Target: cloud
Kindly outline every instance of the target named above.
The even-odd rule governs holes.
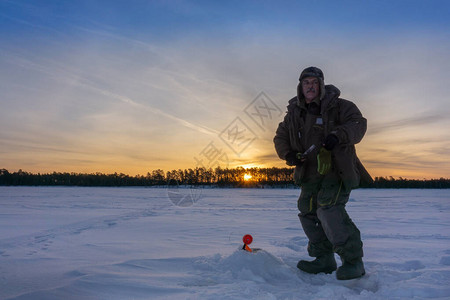
[[[198,125],[164,111],[161,109],[150,106],[146,104],[139,103],[133,100],[128,97],[105,90],[96,87],[92,85],[83,84],[79,84],[80,86],[91,89],[109,98],[117,99],[125,103],[130,105],[135,108],[141,110],[165,117],[170,120],[178,123],[183,126],[201,133],[209,135],[217,135],[219,132],[213,129],[211,129],[205,126]]]
[[[421,127],[441,122],[447,118],[448,113],[436,113],[438,114],[424,115],[411,117],[392,121],[381,124],[373,125],[369,128],[368,134],[375,135],[373,134],[378,134],[393,130],[405,128],[409,129],[413,127]]]

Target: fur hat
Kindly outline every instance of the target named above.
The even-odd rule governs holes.
[[[309,77],[316,77],[321,79],[324,80],[324,76],[322,70],[316,67],[309,67],[305,69],[304,69],[300,75],[299,81],[302,81],[304,78]]]

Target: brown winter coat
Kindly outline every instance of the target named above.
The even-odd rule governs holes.
[[[325,85],[325,93],[321,97],[320,114],[316,115],[307,112],[307,108],[299,88],[299,96],[295,97],[289,101],[287,113],[284,119],[279,125],[274,138],[274,143],[278,156],[283,160],[290,151],[305,152],[312,144],[316,146],[315,150],[308,155],[305,163],[300,167],[296,167],[294,173],[294,181],[299,185],[318,175],[316,156],[326,136],[331,133],[335,134],[339,139],[339,143],[332,151],[333,168],[348,189],[358,188],[363,182],[372,182],[372,179],[356,155],[355,145],[361,141],[367,129],[367,122],[355,104],[347,100],[340,98],[340,91],[334,85]]]

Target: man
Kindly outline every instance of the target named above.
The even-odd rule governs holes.
[[[294,175],[295,183],[301,186],[301,193],[298,201],[299,217],[304,231],[309,240],[308,249],[309,256],[316,257],[313,261],[300,260],[297,266],[300,270],[310,273],[331,273],[336,270],[336,279],[345,280],[361,277],[366,273],[362,262],[363,252],[360,232],[347,213],[345,207],[352,189],[357,188],[363,182],[372,182],[371,178],[357,157],[354,145],[361,141],[366,131],[367,123],[357,107],[350,101],[339,98],[340,92],[334,85],[325,85],[323,72],[319,68],[309,67],[302,71],[297,89],[297,96],[289,101],[285,118],[279,125],[274,138],[274,143],[278,156],[291,166],[295,166]],[[337,270],[334,252],[340,256],[343,264]]]

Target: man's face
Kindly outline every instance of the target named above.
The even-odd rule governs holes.
[[[318,78],[314,77],[306,77],[301,81],[303,94],[305,98],[306,103],[309,103],[313,101],[319,95],[320,91],[320,83]]]

